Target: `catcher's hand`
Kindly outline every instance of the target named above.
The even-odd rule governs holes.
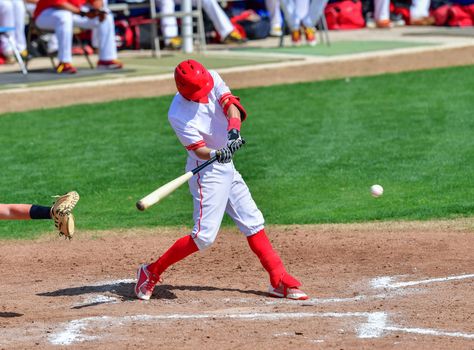
[[[79,195],[76,191],[72,191],[61,196],[57,196],[57,200],[56,200],[51,208],[51,216],[55,223],[56,228],[59,230],[59,235],[69,239],[71,239],[74,234],[75,228],[75,224],[74,217],[72,211],[75,206],[80,199]]]

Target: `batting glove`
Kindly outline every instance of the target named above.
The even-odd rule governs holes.
[[[228,147],[224,147],[224,148],[217,150],[215,150],[211,151],[211,157],[216,156],[216,160],[220,163],[228,163],[232,160],[233,154],[233,153]]]
[[[245,140],[242,138],[238,129],[232,128],[234,129],[229,130],[228,133],[228,137],[227,146],[231,151],[233,153],[242,147],[243,144],[245,144]]]

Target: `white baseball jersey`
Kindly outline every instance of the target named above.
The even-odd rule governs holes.
[[[264,226],[263,216],[253,200],[246,184],[232,162],[223,164],[215,162],[190,179],[188,183],[193,199],[194,211],[193,215],[194,221],[192,236],[199,249],[204,249],[213,243],[217,235],[224,213],[229,214],[244,235],[250,236],[260,231]],[[188,152],[186,171],[193,169],[205,161],[197,157],[193,150],[206,146],[212,149],[219,149],[227,145],[227,129],[228,121],[219,102],[220,96],[231,91],[216,71],[211,70],[210,73],[214,81],[214,86],[208,96],[209,103],[199,103],[187,100],[178,93],[174,98],[169,109],[168,118],[178,138]]]

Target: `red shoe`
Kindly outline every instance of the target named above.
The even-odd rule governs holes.
[[[123,68],[123,64],[118,60],[114,60],[99,60],[97,67],[99,69],[103,69],[114,70]]]
[[[304,30],[305,37],[307,44],[311,46],[315,46],[317,42],[316,37],[316,28],[312,27],[305,27]]]
[[[307,300],[308,296],[302,291],[297,288],[291,288],[284,286],[281,282],[278,287],[274,288],[275,287],[270,286],[268,292],[269,296],[277,298],[285,298],[293,300]]]
[[[140,299],[145,300],[149,300],[157,283],[162,281],[160,277],[152,273],[147,269],[148,265],[142,264],[139,268],[137,272],[137,281],[136,285],[134,289],[136,296]]]
[[[298,30],[293,30],[291,33],[291,37],[292,45],[295,46],[300,46],[301,44],[301,33],[300,29],[296,29]]]
[[[56,71],[59,74],[76,74],[78,70],[69,63],[61,63],[57,66]]]

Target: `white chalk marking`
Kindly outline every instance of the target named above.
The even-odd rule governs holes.
[[[72,306],[74,307],[78,307],[90,305],[106,303],[117,303],[118,299],[114,297],[111,297],[103,295],[95,295],[95,296],[87,298],[87,299],[80,303],[77,303]]]
[[[387,314],[383,312],[373,312],[368,317],[367,323],[363,324],[359,327],[358,336],[360,338],[377,338],[382,336],[383,332],[386,328]]]
[[[442,336],[453,337],[457,337],[470,339],[474,339],[474,334],[459,332],[451,332],[433,329],[415,328],[408,328],[402,327],[388,326],[383,329],[389,331],[394,331],[418,334],[425,335]]]
[[[392,282],[394,277],[385,276],[376,278],[372,280],[370,284],[374,288],[384,288],[391,289],[407,287],[422,284],[426,284],[440,282],[445,282],[449,281],[467,279],[474,278],[474,274],[464,274],[466,275],[451,276],[439,278],[435,278],[415,281],[402,282],[394,283]]]
[[[52,334],[48,337],[51,343],[57,345],[69,345],[75,343],[98,339],[98,336],[90,336],[83,334],[89,328],[96,330],[103,329],[104,333],[113,326],[121,326],[127,323],[139,321],[149,322],[154,321],[193,320],[200,319],[243,319],[261,321],[259,320],[272,321],[286,319],[298,319],[318,317],[343,318],[346,317],[365,317],[372,326],[361,327],[364,329],[376,328],[373,324],[376,321],[380,322],[387,319],[380,316],[370,317],[375,314],[385,314],[378,312],[374,313],[362,312],[349,312],[345,313],[327,312],[325,313],[246,313],[224,314],[178,314],[156,315],[141,315],[117,317],[102,316],[100,317],[90,317],[72,321],[60,327],[61,331]],[[378,328],[382,328],[386,325],[378,324]]]

